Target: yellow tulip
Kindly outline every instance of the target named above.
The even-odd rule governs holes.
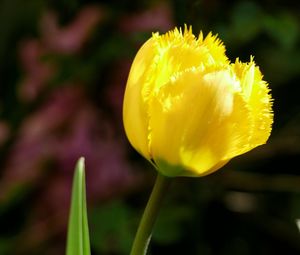
[[[193,35],[192,30],[185,27],[184,31],[177,28],[163,35],[156,33],[144,44],[138,52],[132,65],[128,79],[124,98],[123,113],[124,127],[129,140],[133,147],[148,160],[153,163],[161,174],[167,176],[201,176],[206,175],[220,168],[234,157],[249,151],[254,148],[265,143],[269,137],[273,123],[272,99],[269,93],[268,85],[262,78],[262,74],[251,57],[249,63],[243,63],[238,60],[231,64],[225,54],[225,47],[221,41],[210,33],[204,38],[202,33],[197,37]]]

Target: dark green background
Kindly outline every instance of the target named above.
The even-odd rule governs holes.
[[[233,160],[221,170],[210,176],[202,178],[182,178],[174,179],[162,209],[149,251],[150,254],[248,255],[287,254],[300,254],[300,234],[295,221],[300,218],[300,78],[300,4],[296,1],[222,1],[218,0],[202,1],[116,1],[84,1],[0,0],[0,138],[2,131],[3,140],[0,144],[0,254],[6,255],[37,254],[64,254],[70,184],[76,159],[81,155],[86,157],[90,229],[93,254],[128,254],[134,233],[154,180],[156,172],[131,147],[127,141],[122,126],[121,110],[123,93],[130,64],[140,45],[155,31],[163,32],[175,26],[192,25],[195,33],[199,31],[217,33],[225,44],[229,58],[233,61],[238,57],[245,62],[253,55],[271,89],[274,100],[274,125],[272,134],[267,144]],[[101,19],[92,29],[79,49],[70,53],[51,50],[44,35],[50,31],[41,27],[43,17],[50,11],[57,13],[59,27],[67,27],[76,21],[80,12],[87,7],[101,10]],[[44,49],[36,60],[42,65],[51,66],[55,69],[44,82],[42,88],[34,98],[26,99],[22,93],[22,85],[28,73],[27,64],[23,64],[20,56],[23,42],[34,39]],[[61,93],[56,115],[47,116],[47,108],[53,106]],[[52,128],[52,124],[60,118],[64,119]],[[62,115],[70,108],[68,114]]]

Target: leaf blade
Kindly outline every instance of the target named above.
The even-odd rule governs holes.
[[[85,168],[84,159],[82,156],[77,162],[73,179],[72,191],[71,200],[71,204],[69,218],[67,240],[66,255],[90,255],[90,242],[89,237],[88,222],[86,201],[86,197],[85,172]]]

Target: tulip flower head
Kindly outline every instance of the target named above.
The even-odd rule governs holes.
[[[269,138],[273,122],[272,101],[269,91],[268,84],[264,81],[261,73],[251,56],[249,63],[243,63],[237,59],[234,63],[230,63],[225,53],[225,47],[221,41],[210,33],[204,38],[202,31],[198,37],[193,35],[191,28],[185,27],[184,31],[177,28],[163,35],[156,33],[140,48],[133,62],[128,79],[124,98],[123,113],[124,126],[128,138],[133,147],[148,160],[154,164],[159,172],[166,176],[203,176],[219,169],[234,157],[249,151],[254,148],[265,143]]]

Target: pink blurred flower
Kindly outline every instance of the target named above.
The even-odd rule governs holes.
[[[45,167],[49,161],[55,159],[55,147],[54,138],[58,130],[67,124],[69,116],[75,113],[76,107],[76,103],[80,96],[78,90],[63,90],[63,89],[51,95],[48,100],[41,108],[26,119],[23,123],[16,137],[15,142],[12,146],[4,168],[4,172],[1,181],[0,199],[5,197],[14,187],[35,182],[43,176]]]
[[[74,21],[68,25],[64,27],[60,27],[58,23],[58,19],[55,13],[51,12],[46,13],[42,20],[41,27],[42,36],[42,40],[47,49],[54,52],[58,53],[69,54],[73,54],[79,51],[88,39],[92,30],[104,17],[104,13],[103,9],[98,6],[87,6],[80,11]]]
[[[163,1],[144,11],[135,14],[131,14],[122,18],[120,22],[120,30],[126,33],[131,32],[138,32],[149,31],[153,32],[155,30],[159,30],[163,32],[168,30],[174,27],[173,15],[171,6],[167,2]]]
[[[19,93],[22,100],[26,101],[30,101],[36,98],[40,92],[45,86],[47,82],[54,72],[54,67],[48,63],[41,61],[42,56],[46,53],[44,49],[42,44],[36,39],[31,39],[22,42],[20,46],[20,56],[21,64],[25,72],[23,80],[21,81]]]
[[[70,201],[71,185],[75,163],[80,156],[84,156],[86,160],[86,172],[87,194],[89,202],[104,201],[128,192],[137,188],[145,181],[144,175],[136,170],[129,162],[127,158],[127,147],[123,137],[116,130],[114,125],[107,119],[103,113],[88,101],[83,90],[73,86],[68,86],[54,91],[39,109],[26,119],[20,130],[16,141],[11,150],[3,171],[3,175],[0,181],[0,201],[5,200],[11,192],[21,187],[29,185],[37,187],[39,191],[35,198],[29,221],[31,225],[26,227],[19,237],[22,244],[27,246],[19,245],[26,250],[44,242],[52,236],[63,232],[66,228]]]
[[[23,101],[31,101],[35,99],[46,86],[50,79],[55,74],[55,65],[42,59],[45,55],[53,53],[58,54],[74,54],[80,51],[89,38],[92,31],[96,26],[105,17],[103,9],[98,6],[87,6],[81,10],[72,22],[68,25],[62,28],[58,25],[58,19],[55,13],[51,12],[44,13],[41,23],[41,29],[42,39],[29,39],[20,43],[20,54],[21,64],[25,72],[24,77],[20,85],[20,96]]]
[[[85,156],[88,169],[87,179],[91,181],[89,185],[92,197],[99,199],[110,197],[115,194],[135,184],[136,178],[126,159],[126,147],[108,120],[85,99],[83,92],[75,87],[70,87],[61,88],[50,95],[46,103],[26,120],[20,129],[16,142],[12,148],[8,158],[1,183],[0,198],[3,198],[11,188],[28,183],[36,182],[43,176],[49,162],[54,162],[57,167],[57,174],[61,174],[66,175],[66,181],[70,179],[73,174],[74,166],[77,159],[81,156]]]

